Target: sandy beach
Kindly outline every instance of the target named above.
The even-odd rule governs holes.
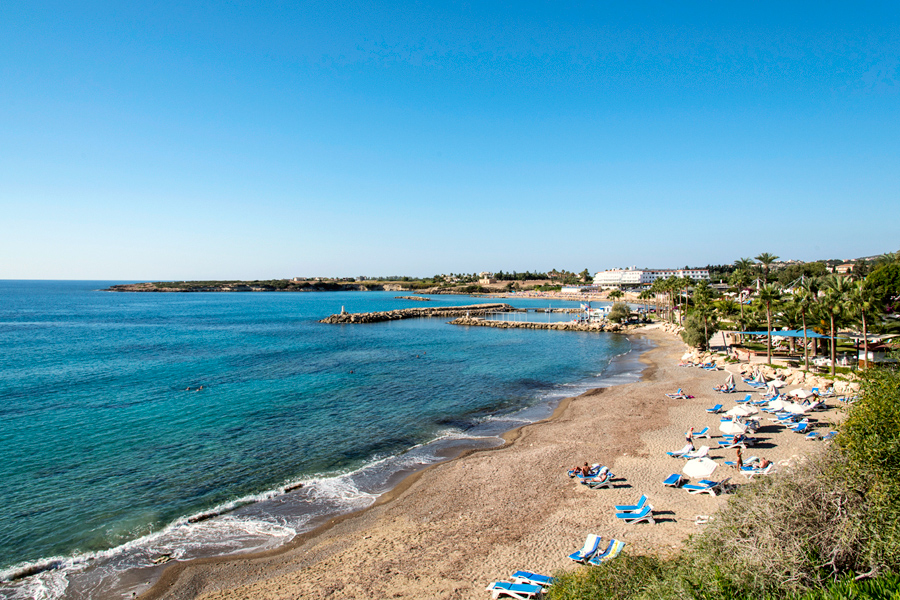
[[[686,429],[710,427],[713,440],[698,438],[694,444],[716,446],[718,417],[704,410],[720,402],[729,408],[750,389],[740,382],[737,394],[716,394],[711,387],[724,381],[726,373],[676,366],[686,346],[674,336],[654,329],[643,331],[657,345],[640,358],[647,366],[640,382],[585,393],[562,402],[552,418],[511,432],[504,447],[473,452],[410,477],[366,511],[341,518],[274,551],[227,560],[213,559],[173,565],[143,598],[271,599],[294,598],[405,598],[487,599],[486,585],[519,569],[548,573],[575,565],[565,557],[580,547],[588,532],[626,541],[625,553],[671,552],[698,529],[694,517],[713,513],[729,496],[692,495],[660,484],[668,474],[680,472],[684,461],[666,456],[665,451],[682,448]],[[821,444],[771,424],[762,416],[761,445],[744,451],[778,462],[795,458]],[[567,468],[586,462],[609,465],[618,478],[615,489],[591,490],[566,476]],[[625,525],[614,518],[613,504],[633,503],[645,492],[655,509],[657,524]],[[719,466],[712,479],[730,478],[741,486],[747,480],[729,467]],[[734,459],[735,450],[712,450],[710,455],[720,463]],[[820,425],[836,418],[836,409],[813,414]],[[664,395],[681,387],[694,399],[672,400]]]

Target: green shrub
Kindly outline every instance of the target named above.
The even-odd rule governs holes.
[[[697,312],[692,312],[686,316],[683,325],[684,329],[681,333],[682,340],[690,346],[703,349],[707,349],[709,340],[718,330],[718,323],[716,319],[708,317],[705,323],[701,315]]]
[[[624,302],[618,302],[613,305],[607,317],[608,320],[616,323],[620,323],[628,319],[630,315],[630,310]]]

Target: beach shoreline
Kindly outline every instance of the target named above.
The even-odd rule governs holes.
[[[142,600],[154,600],[160,598],[193,598],[202,593],[193,583],[197,576],[190,575],[191,585],[186,586],[178,581],[185,577],[184,572],[240,561],[253,561],[270,559],[289,553],[319,537],[348,520],[361,517],[366,513],[386,504],[400,500],[405,492],[434,469],[455,461],[463,460],[477,453],[490,452],[508,448],[517,442],[525,429],[554,421],[565,415],[572,402],[580,398],[597,397],[611,387],[594,387],[576,396],[565,397],[559,401],[549,417],[513,428],[500,434],[503,444],[498,446],[483,448],[470,448],[451,458],[405,475],[394,487],[379,496],[372,505],[363,509],[336,516],[308,531],[297,535],[289,542],[272,549],[233,556],[217,556],[200,558],[170,565],[148,590],[137,596]],[[651,347],[643,350],[636,360],[643,364],[640,379],[652,376],[656,369],[654,363],[646,359],[646,355],[657,347],[654,342]],[[630,338],[648,337],[645,331],[637,331],[628,333]],[[220,587],[218,583],[211,587]]]
[[[658,329],[635,332],[655,343],[638,358],[645,366],[638,382],[594,389],[561,401],[550,418],[508,431],[503,446],[469,451],[410,475],[366,509],[338,517],[281,547],[260,553],[173,564],[141,598],[315,598],[484,598],[484,586],[519,569],[551,573],[571,565],[566,558],[590,532],[626,541],[628,553],[674,553],[689,535],[697,531],[694,516],[712,514],[728,497],[696,496],[660,485],[668,474],[679,471],[683,463],[665,456],[665,451],[681,447],[686,428],[714,427],[718,418],[703,409],[724,398],[711,390],[726,374],[677,367],[678,357],[686,348],[679,339]],[[566,477],[565,470],[586,461],[609,465],[620,479],[613,490],[591,490]],[[611,506],[633,502],[645,492],[657,509],[657,525],[624,525],[615,519]],[[789,460],[804,452],[802,436],[774,431],[765,436],[779,443],[765,445],[758,451],[773,460]],[[664,395],[680,386],[696,397],[674,401]],[[730,454],[714,450],[714,458],[731,458]],[[715,441],[697,440],[715,448]]]

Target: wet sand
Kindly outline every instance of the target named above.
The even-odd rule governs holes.
[[[704,411],[720,401],[727,409],[750,390],[741,383],[736,394],[716,394],[711,387],[724,381],[726,373],[676,366],[686,347],[675,337],[657,330],[643,332],[658,345],[640,358],[647,366],[640,382],[591,391],[561,403],[552,418],[508,433],[507,444],[497,449],[473,451],[410,476],[368,510],[339,518],[277,550],[230,559],[209,559],[172,566],[142,598],[271,599],[294,598],[441,598],[450,599],[489,598],[485,586],[520,569],[548,573],[575,565],[565,557],[580,547],[589,532],[626,541],[626,553],[670,553],[698,528],[694,516],[712,514],[729,496],[690,495],[684,490],[663,487],[663,478],[682,469],[683,461],[666,456],[665,451],[682,448],[686,429],[709,426],[714,439],[697,439],[694,444],[716,446],[718,417]],[[744,452],[784,462],[819,445],[780,427],[770,426],[763,414],[762,445]],[[566,476],[566,469],[584,462],[608,464],[619,479],[614,489],[591,490]],[[613,505],[633,503],[645,492],[655,508],[657,524],[625,525],[615,519]],[[711,479],[729,477],[743,485],[746,478],[721,465]],[[713,450],[710,456],[720,462],[734,459],[735,450]],[[671,400],[664,395],[681,387],[695,399]],[[814,414],[820,423],[835,418],[835,410]]]

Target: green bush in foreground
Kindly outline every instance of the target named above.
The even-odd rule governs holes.
[[[551,588],[547,598],[562,600],[598,599],[723,600],[746,598],[797,600],[834,600],[846,598],[900,598],[900,454],[900,374],[885,370],[868,370],[864,375],[860,399],[852,405],[835,441],[777,475],[741,486],[703,531],[691,537],[680,554],[665,560],[651,556],[625,556],[598,567],[583,567],[571,572],[556,574],[560,581]]]

